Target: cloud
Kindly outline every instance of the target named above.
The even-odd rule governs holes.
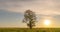
[[[0,5],[1,3],[0,7],[2,7],[0,9],[5,9],[9,11],[15,12],[19,12],[24,13],[25,10],[30,9],[35,12],[37,13],[35,14],[40,14],[47,15],[56,14],[60,15],[60,1],[58,0],[0,0],[1,1]]]
[[[54,18],[58,21],[60,21],[60,15],[54,15],[53,18]]]

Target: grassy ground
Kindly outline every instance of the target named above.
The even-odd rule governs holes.
[[[60,32],[60,28],[35,28],[31,29],[25,28],[0,28],[0,32]]]

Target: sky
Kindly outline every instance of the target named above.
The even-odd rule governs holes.
[[[43,21],[41,20],[46,19],[54,20],[50,22],[52,22],[51,26],[52,25],[51,27],[60,27],[60,0],[0,0],[0,27],[27,27],[26,23],[23,23],[22,21],[24,17],[24,12],[29,9],[34,12],[36,13],[36,15],[37,19],[38,19],[36,23],[36,27],[45,27],[41,24],[44,24],[42,23]]]

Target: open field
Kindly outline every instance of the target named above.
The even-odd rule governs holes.
[[[60,32],[60,28],[35,28],[31,29],[27,28],[0,28],[0,32]]]

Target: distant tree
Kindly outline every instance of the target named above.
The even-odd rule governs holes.
[[[26,10],[26,13],[25,11],[23,22],[28,24],[27,25],[31,30],[34,25],[35,27],[36,17],[35,13],[30,10]]]

